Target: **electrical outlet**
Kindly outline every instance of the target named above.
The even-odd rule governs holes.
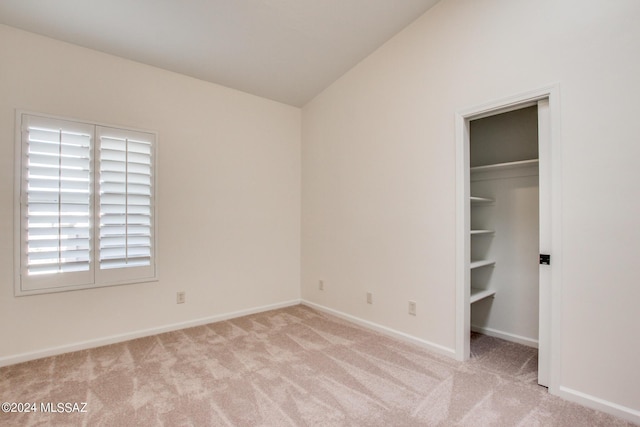
[[[186,293],[183,291],[179,292],[177,292],[176,298],[176,302],[177,304],[181,304],[185,303],[186,297]]]
[[[318,285],[318,289],[321,291],[325,290],[324,289],[324,282],[323,280],[319,280]]]
[[[416,314],[416,302],[414,301],[409,301],[408,306],[408,313],[411,315],[415,316]]]
[[[368,304],[372,304],[372,294],[371,292],[367,292],[366,296],[366,300]]]

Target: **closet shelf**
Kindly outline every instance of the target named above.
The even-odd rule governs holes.
[[[518,161],[503,163],[471,167],[470,170],[471,173],[478,172],[483,172],[503,170],[513,169],[521,167],[532,166],[538,165],[539,161],[538,159],[532,159],[530,160]]]
[[[482,267],[486,266],[495,265],[495,261],[491,260],[472,260],[470,264],[470,269],[473,269]]]
[[[486,234],[491,234],[495,232],[492,230],[479,229],[477,230],[471,230],[470,233],[471,235]]]
[[[471,304],[483,299],[494,296],[496,292],[495,290],[489,289],[483,289],[471,287],[470,302]]]
[[[494,201],[493,199],[481,197],[476,197],[472,196],[470,197],[471,203],[490,203]]]

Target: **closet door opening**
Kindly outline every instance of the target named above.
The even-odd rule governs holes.
[[[539,240],[538,107],[535,105],[470,121],[470,244],[470,330],[482,335],[473,335],[471,342],[471,358],[485,353],[500,357],[500,352],[511,351],[509,362],[526,367],[530,375],[537,370],[537,351],[539,340]],[[496,340],[486,339],[484,335],[524,345],[530,348],[507,346]]]
[[[550,202],[559,198],[559,189],[551,184],[558,175],[558,162],[553,169],[551,161],[553,135],[551,97],[557,112],[556,88],[552,87],[499,102],[474,108],[458,114],[457,121],[458,138],[457,281],[457,294],[456,356],[461,360],[469,359],[471,352],[471,331],[538,349],[538,384],[552,386],[560,347],[551,344],[558,341],[559,304],[553,300],[559,295],[558,261],[552,257],[552,250],[559,254],[559,208]]]

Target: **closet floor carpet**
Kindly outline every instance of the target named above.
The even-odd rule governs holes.
[[[472,338],[473,357],[469,362],[461,363],[411,344],[382,335],[304,306],[300,305],[235,319],[0,368],[0,399],[4,402],[35,402],[38,413],[0,413],[0,426],[56,425],[121,426],[515,426],[620,426],[633,425],[620,419],[552,396],[536,383],[536,350],[476,334]],[[57,403],[84,403],[86,412],[54,412],[42,413],[41,406],[57,409]]]

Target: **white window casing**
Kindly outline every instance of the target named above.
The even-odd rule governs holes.
[[[16,266],[15,295],[24,295],[54,292],[156,280],[155,160],[156,133],[132,130],[40,115],[17,112],[17,125],[19,130],[17,138],[16,191]]]

